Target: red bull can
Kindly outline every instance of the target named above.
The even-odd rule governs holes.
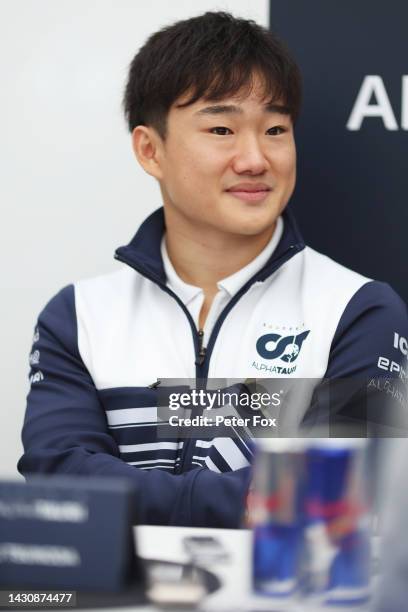
[[[249,522],[253,529],[253,587],[257,594],[280,598],[287,598],[296,594],[300,585],[299,578],[302,550],[303,533],[302,516],[302,503],[305,478],[304,468],[305,466],[302,440],[290,439],[258,439],[255,454],[253,484],[248,500]]]
[[[370,565],[370,532],[371,518],[368,494],[368,484],[367,455],[368,441],[364,439],[319,439],[308,442],[308,448],[305,454],[306,482],[304,504],[304,542],[306,554],[306,591],[310,597],[314,597],[326,605],[334,605],[353,606],[367,601],[369,597]]]

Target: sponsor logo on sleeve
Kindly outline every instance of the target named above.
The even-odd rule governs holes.
[[[37,371],[30,376],[29,379],[30,384],[34,384],[42,381],[43,379],[44,381],[44,376],[42,372],[41,371]]]
[[[32,352],[29,357],[29,362],[31,366],[36,365],[39,363],[40,359],[40,351],[38,350],[36,350]]]
[[[393,348],[397,350],[402,355],[402,359],[390,358],[386,356],[378,356],[377,367],[382,370],[392,373],[397,373],[401,379],[407,379],[407,370],[408,350],[408,343],[407,339],[396,332],[394,332],[393,339]]]

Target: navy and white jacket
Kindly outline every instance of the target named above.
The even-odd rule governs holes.
[[[22,474],[51,473],[123,477],[133,482],[138,523],[237,527],[250,479],[251,450],[244,438],[168,440],[158,436],[157,389],[151,386],[156,379],[177,378],[221,379],[290,378],[315,380],[316,390],[323,379],[406,377],[408,325],[407,307],[387,284],[369,280],[305,246],[289,210],[284,213],[284,232],[270,259],[231,299],[214,325],[204,351],[194,321],[180,298],[167,285],[160,249],[164,228],[164,216],[161,208],[147,218],[129,245],[117,249],[116,258],[125,264],[119,271],[67,286],[52,299],[39,316],[30,357],[31,383],[23,431],[24,454],[17,467]],[[312,421],[317,402],[311,396],[303,413],[296,412],[297,423]],[[340,402],[335,409],[340,414],[346,407]]]

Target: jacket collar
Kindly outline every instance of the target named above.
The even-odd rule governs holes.
[[[166,279],[161,252],[161,242],[165,228],[164,211],[161,207],[148,216],[142,224],[129,244],[118,248],[115,253],[115,258],[129,265],[154,281],[162,285],[166,285]],[[276,264],[281,258],[286,261],[291,250],[293,255],[303,249],[305,245],[292,213],[287,207],[283,213],[284,227],[282,237],[272,255],[263,268],[253,277],[253,281],[258,280],[264,280],[277,268]]]

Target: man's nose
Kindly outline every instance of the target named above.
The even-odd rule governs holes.
[[[253,136],[247,136],[239,139],[233,159],[233,169],[238,174],[246,173],[255,175],[264,173],[268,166],[268,161],[257,137]]]

